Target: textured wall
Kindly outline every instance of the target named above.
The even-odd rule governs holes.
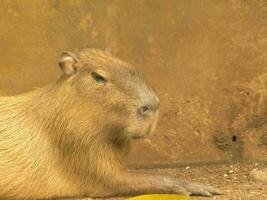
[[[161,116],[158,128],[154,137],[138,143],[135,147],[131,159],[137,162],[182,161],[249,159],[263,159],[267,157],[267,84],[267,1],[263,0],[203,0],[199,1],[191,0],[86,0],[29,0],[23,1],[15,0],[1,2],[0,13],[0,87],[6,94],[17,94],[46,84],[57,79],[61,75],[56,63],[61,50],[85,47],[103,48],[110,47],[115,55],[137,66],[156,89],[161,99]]]

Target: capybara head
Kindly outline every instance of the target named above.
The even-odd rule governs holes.
[[[66,82],[71,83],[73,89],[79,98],[75,100],[75,104],[84,105],[80,109],[90,108],[88,113],[97,127],[110,137],[141,138],[151,134],[155,128],[157,122],[159,109],[159,99],[152,88],[146,83],[136,69],[132,66],[111,55],[109,52],[93,49],[86,49],[78,52],[63,52],[60,60],[59,65],[63,72],[62,83]]]

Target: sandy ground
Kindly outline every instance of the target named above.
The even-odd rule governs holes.
[[[217,187],[221,189],[224,193],[223,195],[211,197],[193,197],[193,199],[198,200],[261,200],[267,200],[267,184],[262,183],[254,180],[250,177],[249,173],[254,169],[260,169],[258,170],[266,169],[267,165],[256,163],[251,164],[243,164],[223,165],[201,166],[185,167],[181,168],[169,169],[154,169],[149,171],[156,173],[166,174],[184,178],[190,180],[198,181],[203,183],[207,183]],[[128,198],[112,198],[111,200],[123,200]],[[89,200],[88,198],[82,200]]]

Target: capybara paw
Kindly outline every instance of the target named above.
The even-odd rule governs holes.
[[[214,195],[219,195],[223,193],[218,189],[211,186],[206,185],[198,183],[191,182],[193,183],[188,183],[185,185],[185,189],[190,195],[199,196],[206,196],[208,197]]]

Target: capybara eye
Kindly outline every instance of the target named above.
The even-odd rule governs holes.
[[[104,77],[99,74],[95,72],[92,72],[91,74],[94,79],[98,82],[104,83],[108,81],[104,78]]]

